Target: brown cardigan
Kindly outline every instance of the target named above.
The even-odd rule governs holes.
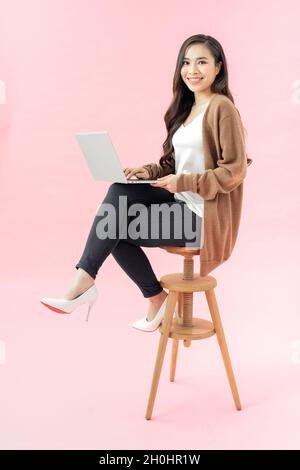
[[[204,200],[204,215],[200,255],[200,275],[205,276],[230,257],[236,241],[241,217],[243,190],[243,180],[246,176],[248,166],[252,161],[247,159],[243,129],[241,118],[238,110],[229,98],[224,95],[216,94],[212,97],[203,117],[202,125],[205,168],[205,173],[179,174],[177,188],[177,192],[188,191],[197,192]],[[150,178],[156,178],[171,173],[175,173],[175,159],[172,169],[163,167],[155,162],[142,166],[150,172]]]

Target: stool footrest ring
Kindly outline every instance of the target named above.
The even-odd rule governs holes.
[[[169,334],[169,338],[181,340],[191,340],[202,339],[207,338],[215,334],[214,326],[212,322],[207,320],[194,317],[192,321],[192,327],[184,327],[181,323],[182,319],[180,319],[180,323],[177,322],[175,318],[174,320],[173,318]],[[159,330],[162,334],[162,326],[160,326]]]

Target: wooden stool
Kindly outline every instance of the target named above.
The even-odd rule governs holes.
[[[160,280],[161,286],[169,290],[168,300],[162,324],[159,329],[161,334],[160,338],[146,413],[146,420],[151,419],[155,399],[167,344],[168,338],[172,338],[172,349],[170,375],[170,381],[174,382],[179,340],[183,340],[184,347],[190,347],[191,340],[204,339],[216,334],[236,408],[237,410],[241,410],[241,405],[224,334],[214,290],[217,285],[216,279],[211,276],[202,277],[198,274],[194,274],[193,257],[200,254],[200,249],[196,249],[181,247],[172,247],[164,246],[160,248],[167,250],[170,253],[184,255],[184,268],[183,273],[176,273],[164,275]],[[204,319],[197,318],[193,318],[193,292],[205,291],[206,298],[212,319],[212,322]],[[178,301],[178,318],[173,318],[175,307]]]

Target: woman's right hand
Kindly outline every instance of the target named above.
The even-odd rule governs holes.
[[[135,176],[140,179],[150,179],[150,176],[148,170],[142,167],[133,167],[131,168],[126,168],[123,170],[125,174],[126,178],[130,178],[133,176]]]

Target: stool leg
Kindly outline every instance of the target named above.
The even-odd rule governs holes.
[[[171,327],[174,312],[177,299],[177,292],[173,291],[169,291],[167,304],[162,324],[162,328],[156,360],[155,366],[153,374],[152,383],[145,417],[147,420],[151,419],[153,408],[157,390],[162,367],[164,357]]]
[[[214,289],[208,289],[205,293],[211,315],[213,322],[222,356],[230,386],[233,397],[235,404],[237,410],[241,410],[241,405],[239,396],[235,380],[230,358],[226,342],[222,324],[217,303],[215,294]]]
[[[173,382],[174,382],[176,366],[178,350],[179,340],[175,339],[173,339],[172,342],[172,353],[171,362],[170,377],[170,381]]]
[[[177,359],[178,352],[179,340],[173,339],[172,342],[172,354],[171,358],[170,377],[170,381],[174,383],[176,367]],[[177,323],[181,322],[182,324],[183,312],[183,294],[182,292],[178,292],[178,316],[179,322],[177,322]]]
[[[188,327],[192,327],[193,317],[193,292],[189,293],[184,292],[182,295],[183,295],[183,326]],[[184,347],[190,347],[191,345],[191,340],[187,339],[184,339],[183,342]]]
[[[183,314],[183,294],[182,292],[178,292],[178,314],[179,318],[181,318],[182,320]]]

